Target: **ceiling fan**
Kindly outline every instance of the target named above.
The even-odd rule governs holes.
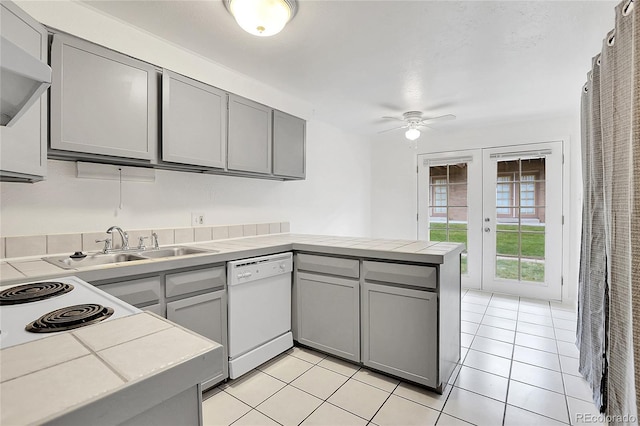
[[[408,129],[405,133],[406,138],[412,141],[418,139],[420,136],[420,127],[430,127],[429,124],[437,122],[453,120],[457,116],[450,114],[434,117],[423,117],[421,111],[409,111],[404,113],[402,118],[386,116],[382,119],[388,119],[405,122],[404,125],[390,129],[384,130],[377,133],[382,133],[400,129]]]

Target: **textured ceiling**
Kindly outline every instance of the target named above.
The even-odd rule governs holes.
[[[389,115],[398,116],[409,110],[421,110],[428,116],[455,113],[457,120],[440,124],[443,129],[531,118],[540,118],[578,113],[581,88],[592,57],[600,50],[602,38],[613,27],[615,2],[607,1],[329,1],[301,0],[297,16],[281,33],[269,38],[254,37],[241,30],[219,0],[207,1],[99,1],[87,0],[87,5],[283,91],[306,100],[314,106],[316,117],[346,130],[370,135],[396,124],[380,118]]]

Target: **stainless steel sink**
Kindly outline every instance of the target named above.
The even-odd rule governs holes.
[[[138,254],[124,253],[118,253],[106,254],[98,253],[82,258],[72,258],[68,256],[47,257],[42,259],[52,264],[65,269],[71,269],[84,267],[101,265],[119,263],[140,260],[146,260],[147,258]]]
[[[217,250],[202,249],[190,247],[180,247],[167,247],[165,248],[148,250],[138,253],[141,256],[145,258],[154,258],[171,257],[189,255],[193,254],[212,253],[217,253]]]

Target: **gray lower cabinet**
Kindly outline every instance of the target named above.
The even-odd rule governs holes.
[[[161,155],[162,161],[224,169],[226,161],[227,93],[221,90],[165,69],[162,73],[162,134]]]
[[[62,153],[67,151],[77,158],[79,153],[150,161],[157,159],[157,143],[158,121],[157,113],[158,87],[158,70],[152,65],[77,38],[61,34],[54,34],[51,49],[52,84],[51,89],[51,148]]]
[[[230,93],[229,98],[228,125],[227,170],[265,174],[271,174],[272,148],[272,130],[271,109],[266,106]]]
[[[364,365],[435,389],[440,393],[460,359],[460,266],[458,253],[457,258],[439,265],[422,265],[363,260],[361,273],[362,287],[361,301],[362,317],[362,361]]]
[[[303,179],[305,178],[305,153],[306,121],[299,118],[274,109],[273,114],[273,174],[276,176]]]
[[[227,335],[227,309],[226,292],[223,288],[222,290],[190,297],[183,299],[167,303],[167,319],[221,344],[224,348],[224,360],[226,361],[228,357],[227,346],[228,348]],[[224,380],[228,377],[228,366],[226,362],[223,362],[223,370],[219,376],[213,377],[203,383],[203,389],[220,382]]]
[[[438,388],[438,353],[437,336],[438,318],[437,293],[364,282],[362,289],[362,358],[363,365],[434,388]]]
[[[359,260],[303,253],[296,253],[294,260],[295,270],[293,287],[292,314],[294,340],[302,344],[339,357],[356,362],[360,362],[360,305]]]
[[[297,314],[297,339],[299,343],[347,359],[360,362],[360,329],[359,306],[359,283],[358,279],[352,279],[299,272],[296,280]]]
[[[41,96],[39,101],[34,104],[10,127],[0,126],[0,180],[13,181],[40,181],[46,176],[47,154],[47,119],[48,109],[47,92]],[[20,48],[46,63],[48,50],[47,32],[45,28],[34,19],[13,3],[3,0],[0,6],[0,30],[2,36]]]

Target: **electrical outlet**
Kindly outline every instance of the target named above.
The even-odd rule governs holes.
[[[205,224],[205,217],[204,213],[192,213],[191,216],[191,222],[192,226],[200,226]]]

